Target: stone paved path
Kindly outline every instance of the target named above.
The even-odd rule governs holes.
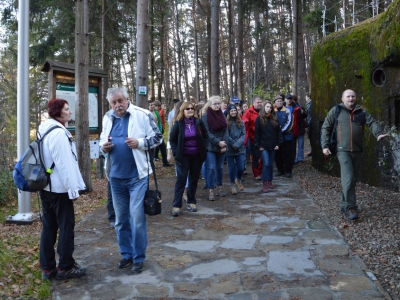
[[[76,243],[75,258],[82,265],[87,267],[88,276],[63,282],[53,281],[53,299],[250,299],[319,299],[386,299],[381,293],[380,284],[367,276],[365,266],[356,254],[352,253],[340,234],[320,217],[318,209],[311,198],[297,185],[296,176],[302,176],[294,171],[294,178],[275,178],[276,189],[266,194],[261,193],[262,183],[253,180],[250,174],[246,177],[245,190],[237,195],[230,195],[230,185],[224,185],[228,197],[217,197],[215,202],[208,201],[206,191],[198,191],[198,213],[187,212],[184,205],[181,216],[175,218],[170,215],[174,183],[174,179],[159,180],[163,196],[163,215],[148,218],[149,241],[145,269],[141,274],[133,275],[130,269],[117,269],[120,258],[114,230],[109,228],[105,208],[99,209],[88,216],[76,226]]]

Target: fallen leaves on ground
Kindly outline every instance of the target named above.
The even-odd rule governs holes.
[[[341,182],[340,178],[320,173],[311,166],[311,161],[295,166],[294,173],[301,186],[313,197],[315,203],[324,217],[339,230],[353,251],[358,254],[367,266],[377,278],[387,292],[395,299],[400,299],[400,257],[399,253],[400,245],[400,193],[393,191],[375,187],[361,183],[357,183],[356,191],[359,216],[358,221],[351,221],[340,213]]]

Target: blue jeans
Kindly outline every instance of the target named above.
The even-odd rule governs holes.
[[[237,179],[241,180],[243,175],[244,169],[245,154],[240,154],[239,155],[231,156],[227,156],[228,170],[229,177],[231,184],[235,183],[235,179],[237,178]]]
[[[298,146],[297,153],[297,159],[296,157],[295,162],[303,162],[304,160],[304,140],[305,136],[303,135],[299,135],[297,139]]]
[[[207,184],[209,189],[215,188],[217,186],[222,186],[223,170],[223,165],[224,161],[225,153],[223,153],[209,152],[211,151],[207,152],[206,164],[207,174]]]
[[[137,177],[124,179],[110,177],[110,180],[112,192],[114,209],[116,215],[115,228],[122,258],[125,259],[133,258],[134,262],[137,263],[143,262],[145,258],[145,253],[147,246],[147,229],[146,218],[144,212],[144,198],[148,185],[148,179],[147,176],[141,179]]]
[[[262,152],[261,150],[262,164],[262,181],[272,181],[273,177],[273,164],[275,156],[275,150],[263,150]]]

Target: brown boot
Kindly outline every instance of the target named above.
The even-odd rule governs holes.
[[[267,193],[268,191],[268,181],[264,181],[263,183],[263,187],[262,191],[263,193]]]
[[[267,181],[268,183],[268,188],[271,189],[275,189],[275,187],[272,183],[272,181]]]
[[[214,191],[214,189],[209,189],[209,195],[208,200],[213,201],[215,200]]]

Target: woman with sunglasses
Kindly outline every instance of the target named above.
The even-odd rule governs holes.
[[[209,201],[215,201],[215,194],[224,197],[227,195],[222,188],[223,168],[228,136],[228,129],[226,120],[221,108],[222,99],[218,96],[211,96],[207,104],[206,112],[203,114],[202,119],[207,129],[208,136],[206,165],[207,175],[207,183],[209,191]]]
[[[177,179],[175,187],[172,216],[178,216],[182,205],[182,199],[187,178],[189,177],[189,183],[187,193],[187,208],[189,212],[197,212],[196,202],[197,203],[195,195],[197,190],[198,180],[202,164],[207,155],[206,142],[208,138],[207,131],[202,120],[198,118],[195,108],[195,104],[191,102],[184,102],[180,107],[174,124],[170,132],[170,143],[173,155],[176,163]]]

